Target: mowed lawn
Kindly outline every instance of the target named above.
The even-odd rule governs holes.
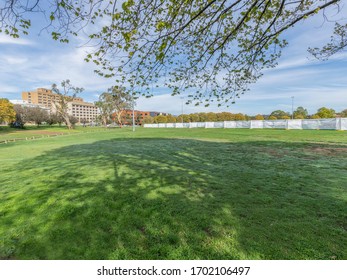
[[[305,131],[230,129],[139,129],[134,133],[129,128],[75,134],[4,144],[0,144],[0,259],[347,259],[347,133],[339,131]]]
[[[4,126],[0,126],[0,143],[7,141],[11,142],[16,141],[20,141],[28,139],[29,140],[35,138],[53,137],[54,136],[68,134],[72,134],[84,132],[99,131],[104,131],[104,128],[96,127],[78,127],[73,130],[67,130],[65,126],[38,126],[40,127],[34,126],[28,126],[23,129],[13,129],[9,127]]]

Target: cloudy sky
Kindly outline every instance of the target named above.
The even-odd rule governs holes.
[[[284,50],[277,68],[266,71],[261,79],[244,95],[229,107],[221,107],[211,106],[207,108],[190,106],[184,104],[183,109],[184,113],[211,111],[219,112],[224,111],[245,113],[250,115],[270,113],[275,110],[291,111],[293,95],[294,107],[302,106],[308,109],[309,113],[314,113],[319,108],[324,106],[335,109],[337,112],[347,108],[347,52],[341,53],[324,62],[315,60],[307,51],[307,47],[319,47],[328,42],[334,25],[330,22],[324,22],[323,17],[319,15],[292,28],[284,34],[290,45]],[[53,83],[59,84],[62,80],[69,79],[75,85],[86,89],[81,95],[86,101],[95,102],[100,94],[112,85],[112,80],[101,78],[93,72],[93,64],[84,62],[84,58],[88,49],[81,47],[79,41],[68,44],[61,44],[52,40],[43,30],[39,36],[38,32],[33,31],[29,36],[18,39],[13,39],[0,34],[0,97],[11,99],[21,99],[21,92],[43,87],[50,88]],[[136,109],[165,112],[175,114],[181,114],[183,100],[178,96],[171,96],[169,90],[160,89],[153,98],[138,100]],[[343,11],[334,18],[338,19],[347,14],[347,0],[343,2]]]

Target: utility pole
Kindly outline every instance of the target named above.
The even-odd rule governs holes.
[[[134,111],[135,111],[134,109],[135,105],[134,96],[132,96],[132,131],[135,132],[135,120]]]
[[[294,96],[290,97],[292,98],[292,119],[294,119]]]
[[[183,107],[184,97],[180,97],[181,101],[182,99],[181,104],[181,111],[182,111],[181,115],[182,125],[183,123]]]

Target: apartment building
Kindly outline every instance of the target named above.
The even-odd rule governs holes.
[[[22,100],[29,104],[34,104],[48,109],[52,113],[56,112],[55,106],[55,102],[58,102],[60,99],[60,95],[53,93],[52,90],[47,89],[43,88],[39,88],[33,91],[22,92]],[[77,97],[72,99],[72,101],[68,102],[68,111],[69,115],[76,117],[80,123],[83,122],[89,123],[95,121],[98,115],[98,109],[93,103],[85,102],[81,97]]]
[[[77,101],[73,101],[68,103],[68,110],[69,114],[77,118],[79,123],[86,123],[95,122],[98,115],[98,108],[92,103],[84,102],[83,100],[81,101]]]
[[[33,91],[23,92],[22,93],[22,100],[25,101],[29,104],[33,104],[41,106],[51,110],[54,102],[59,100],[59,95],[55,94],[50,90],[42,88],[39,88]]]

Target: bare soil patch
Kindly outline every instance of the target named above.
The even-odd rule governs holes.
[[[44,135],[62,135],[65,133],[50,131],[42,130],[38,130],[36,131],[29,131],[27,132],[31,134]]]
[[[306,148],[305,147],[304,152],[312,153],[322,155],[332,156],[333,155],[338,155],[347,153],[347,147],[326,147],[318,146],[320,147],[314,146],[316,147],[312,147]]]

